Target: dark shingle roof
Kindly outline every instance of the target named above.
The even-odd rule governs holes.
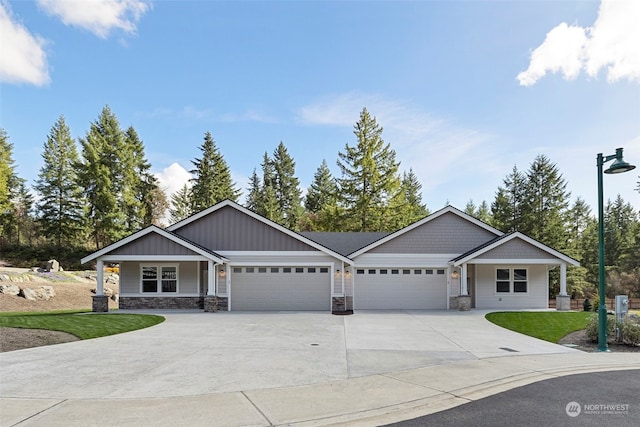
[[[301,232],[299,234],[340,254],[346,256],[378,240],[387,236],[392,233],[386,232]]]

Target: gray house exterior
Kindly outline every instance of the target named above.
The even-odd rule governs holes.
[[[106,311],[102,273],[104,263],[120,263],[120,309],[198,308],[207,311],[229,310],[255,311],[313,310],[339,312],[354,310],[410,310],[487,308],[494,309],[539,309],[548,307],[549,269],[560,267],[561,286],[558,308],[566,309],[570,298],[566,294],[566,265],[579,265],[577,261],[518,232],[505,234],[450,206],[444,208],[394,233],[296,233],[237,204],[226,200],[165,229],[150,226],[82,259],[82,263],[96,262],[99,278],[93,311]]]

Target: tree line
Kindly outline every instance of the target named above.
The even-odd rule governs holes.
[[[353,128],[354,140],[340,151],[336,160],[339,176],[333,176],[326,159],[321,161],[304,196],[295,169],[295,161],[281,141],[271,154],[265,152],[260,165],[253,170],[243,202],[239,200],[243,192],[232,179],[229,166],[210,132],[206,132],[197,157],[192,160],[191,180],[169,198],[153,175],[142,141],[133,127],[123,130],[111,109],[106,105],[84,136],[75,141],[62,115],[53,126],[43,145],[43,163],[37,179],[30,188],[25,180],[16,175],[9,135],[0,128],[0,246],[4,251],[13,247],[46,248],[64,252],[70,248],[87,251],[98,249],[151,224],[162,225],[165,218],[174,223],[225,199],[232,200],[294,231],[394,231],[425,217],[429,212],[422,198],[422,186],[413,170],[401,171],[395,152],[383,138],[383,128],[364,107]],[[568,269],[568,287],[575,296],[591,296],[597,284],[597,219],[580,196],[572,202],[566,182],[555,164],[544,155],[538,155],[525,172],[514,167],[499,186],[491,203],[483,201],[477,206],[471,199],[464,208],[465,212],[504,232],[519,231],[580,261],[581,267]],[[633,207],[619,196],[606,204],[605,211],[605,245],[609,287],[612,294],[624,292],[640,297],[640,215]],[[552,275],[552,295],[557,294],[557,278]]]

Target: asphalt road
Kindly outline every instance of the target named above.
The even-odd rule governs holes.
[[[640,426],[640,370],[589,373],[569,376],[543,381],[518,388],[434,414],[398,423],[387,425],[396,427],[451,426],[495,427],[500,426],[596,426],[635,427]]]

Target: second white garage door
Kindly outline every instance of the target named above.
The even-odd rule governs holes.
[[[356,269],[354,300],[354,309],[373,310],[396,309],[446,309],[446,303],[447,281],[444,269],[388,268],[368,268],[366,269]]]
[[[331,307],[330,271],[329,267],[288,267],[257,266],[253,267],[233,267],[231,278],[231,311],[275,311],[298,310],[303,311],[312,310],[329,311]]]

